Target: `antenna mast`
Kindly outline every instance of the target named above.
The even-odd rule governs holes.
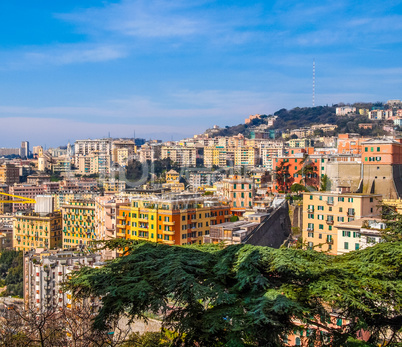
[[[312,83],[312,106],[315,107],[315,59],[313,59],[313,66]]]

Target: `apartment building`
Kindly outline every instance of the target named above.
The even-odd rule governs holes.
[[[73,300],[69,292],[63,292],[62,283],[67,280],[73,271],[79,270],[82,266],[91,267],[101,266],[101,255],[97,254],[85,254],[77,250],[58,250],[48,251],[38,248],[25,253],[23,261],[24,279],[23,283],[24,301],[25,309],[34,310],[41,312],[58,308],[72,308]]]
[[[112,139],[108,138],[106,139],[95,139],[79,140],[75,141],[75,146],[74,148],[76,157],[77,156],[85,156],[90,154],[96,151],[96,152],[100,152],[106,154],[111,154],[112,143]]]
[[[44,189],[42,186],[38,186],[30,184],[16,184],[14,185],[9,187],[9,193],[13,195],[16,195],[35,200],[36,196],[44,194]],[[18,211],[30,209],[34,209],[34,203],[13,203],[12,206],[12,212],[14,213]]]
[[[213,186],[215,183],[220,181],[226,176],[224,173],[217,171],[200,171],[196,172],[191,172],[189,175],[189,184],[193,189],[197,189],[201,187],[209,186]]]
[[[161,159],[169,158],[170,159],[181,167],[195,167],[196,165],[197,153],[197,149],[193,147],[171,146],[162,146],[161,151]]]
[[[95,229],[97,230],[98,238],[101,240],[109,240],[117,237],[117,221],[118,209],[122,206],[130,206],[130,203],[128,197],[119,197],[111,194],[107,194],[104,196],[99,196],[95,198]],[[106,250],[102,252],[103,259],[111,259],[116,258],[117,254],[116,250]]]
[[[66,204],[62,206],[62,216],[63,222],[62,226],[63,234],[63,248],[73,248],[79,246],[87,245],[88,243],[97,239],[97,235],[95,227],[95,200],[81,200],[77,199],[70,201]]]
[[[78,173],[82,175],[90,175],[94,174],[107,175],[110,173],[111,158],[110,154],[97,151],[95,151],[87,155],[76,155],[76,160],[78,169]]]
[[[386,224],[379,218],[363,218],[344,223],[340,223],[334,227],[337,229],[338,239],[337,254],[343,254],[355,250],[364,249],[382,241],[381,232],[386,228]]]
[[[230,202],[230,208],[232,213],[240,216],[244,214],[247,209],[252,209],[254,204],[255,187],[255,183],[253,178],[248,178],[236,175],[223,179],[221,183],[217,189],[217,193],[227,199],[226,200]]]
[[[143,144],[139,150],[139,156],[140,160],[142,163],[148,161],[148,160],[152,162],[161,158],[161,144],[157,143],[154,144]]]
[[[336,192],[309,192],[303,194],[303,225],[302,236],[308,247],[313,248],[318,251],[324,251],[333,254],[338,254],[338,234],[336,226],[341,223],[349,222],[358,219],[370,217],[378,217],[380,213],[379,208],[379,204],[382,198],[381,194],[367,194],[351,193],[349,188],[345,187],[338,187]]]
[[[60,211],[56,211],[52,208],[38,209],[36,203],[36,211],[29,210],[17,212],[13,221],[13,248],[18,251],[28,251],[34,248],[52,249],[57,247],[61,247],[62,243],[62,217]]]
[[[210,226],[228,221],[230,216],[230,208],[228,204],[217,199],[208,199],[197,194],[173,194],[162,196],[141,196],[131,198],[130,206],[120,206],[117,218],[117,237],[139,240],[144,240],[172,245],[180,245],[196,243],[202,243],[204,235],[208,235],[210,230]]]
[[[20,179],[19,176],[19,168],[14,165],[14,164],[5,163],[0,166],[0,184],[12,185],[16,183],[19,183]]]

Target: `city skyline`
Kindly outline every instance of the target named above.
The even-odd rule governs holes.
[[[246,3],[222,1],[171,2],[159,1],[124,1],[85,2],[71,1],[64,4],[47,1],[37,5],[27,1],[0,4],[0,9],[3,14],[2,31],[11,33],[0,39],[0,117],[3,130],[0,147],[14,147],[27,140],[33,145],[59,146],[78,139],[106,137],[110,131],[112,137],[132,137],[134,133],[141,138],[179,139],[200,132],[216,124],[221,126],[242,123],[248,115],[257,113],[268,114],[282,108],[312,106],[312,61],[316,62],[316,105],[364,101],[384,101],[402,97],[402,69],[400,65],[402,50],[401,1],[353,3],[347,1],[325,2],[312,1],[293,4],[283,1]]]

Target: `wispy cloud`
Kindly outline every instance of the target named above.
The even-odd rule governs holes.
[[[121,35],[137,37],[154,38],[159,37],[163,38],[170,37],[186,36],[198,33],[204,28],[205,22],[194,14],[184,13],[182,11],[190,7],[188,3],[181,2],[161,1],[153,1],[155,0],[143,1],[140,0],[134,1],[125,0],[120,3],[109,4],[101,8],[92,8],[79,12],[64,14],[54,14],[57,18],[77,24],[83,32],[96,36],[101,32],[113,32]]]
[[[84,63],[99,63],[126,57],[128,53],[127,49],[121,45],[105,44],[81,43],[75,44],[59,44],[52,46],[44,46],[40,47],[28,46],[6,52],[0,52],[0,61],[2,61],[0,70],[17,69],[48,65],[64,65]]]

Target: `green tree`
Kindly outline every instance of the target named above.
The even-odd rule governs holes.
[[[323,174],[325,175],[321,178],[320,191],[330,191],[331,189],[331,182],[328,176],[329,175]]]
[[[282,191],[286,193],[289,192],[290,188],[294,181],[294,178],[290,176],[289,171],[289,165],[285,165],[283,161],[275,168],[274,175],[275,180],[278,187],[277,191]]]
[[[77,272],[65,286],[77,298],[93,295],[102,297],[103,304],[95,321],[95,328],[104,329],[107,321],[118,317],[123,313],[135,318],[147,319],[147,313],[163,315],[163,326],[176,332],[186,346],[281,346],[286,336],[296,330],[310,330],[310,343],[325,345],[324,340],[328,338],[333,346],[344,346],[357,338],[363,329],[370,335],[368,345],[386,342],[390,345],[399,340],[402,326],[402,293],[400,265],[402,261],[402,242],[384,242],[363,250],[351,252],[340,256],[332,256],[314,251],[284,248],[278,249],[248,245],[235,245],[224,248],[220,245],[208,245],[183,247],[116,239],[106,242],[107,247],[126,250],[124,255],[108,263],[102,268],[84,268]],[[332,309],[346,322],[342,327],[329,324]],[[317,327],[324,329],[326,334],[315,333]]]

